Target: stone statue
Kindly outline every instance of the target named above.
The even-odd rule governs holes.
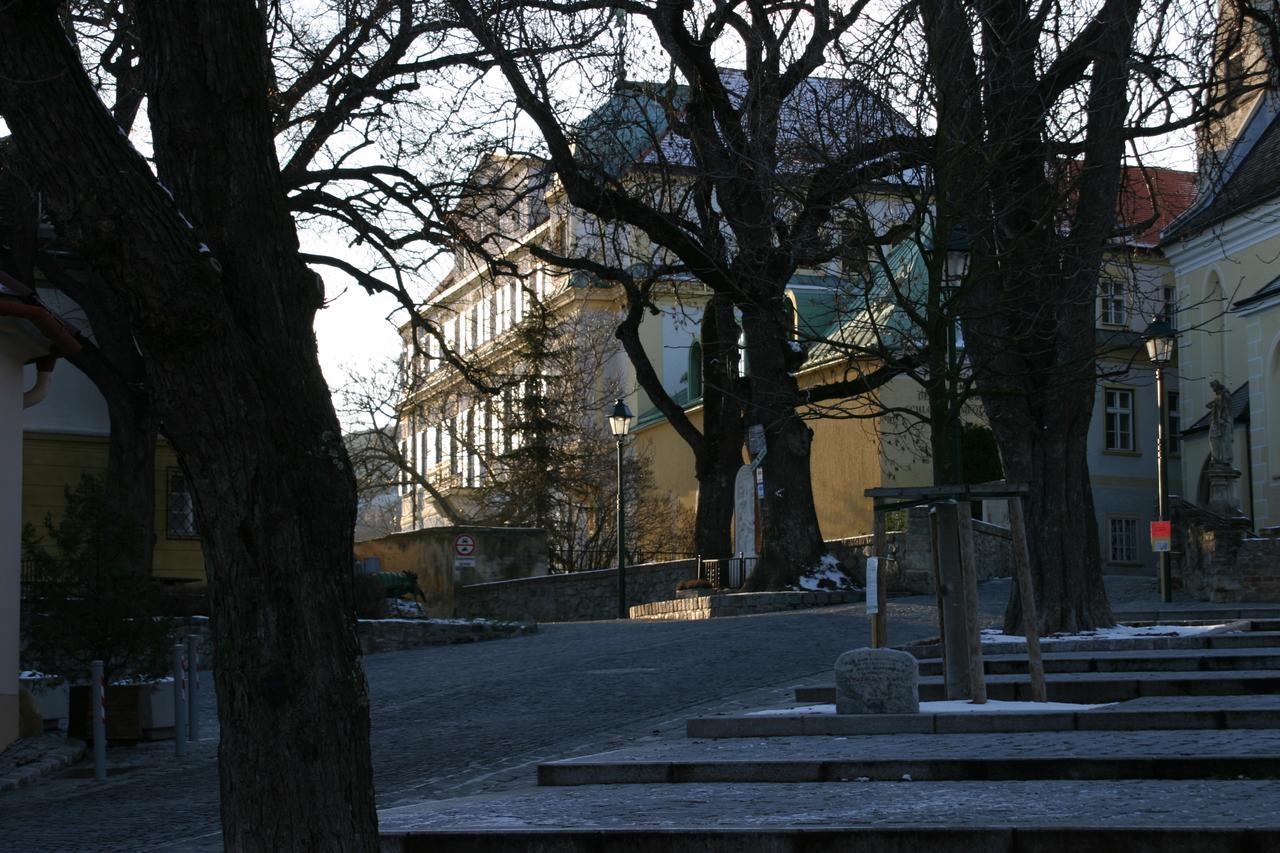
[[[1209,436],[1211,461],[1229,466],[1233,463],[1233,427],[1229,395],[1225,386],[1216,380],[1212,380],[1211,385],[1214,395],[1207,407],[1210,411]]]

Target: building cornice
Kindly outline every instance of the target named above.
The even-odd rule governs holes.
[[[1254,245],[1280,235],[1280,200],[1273,200],[1222,221],[1194,235],[1166,245],[1163,250],[1179,277],[1218,261],[1229,258]]]

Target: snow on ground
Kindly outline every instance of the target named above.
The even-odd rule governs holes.
[[[1048,635],[1040,638],[1041,643],[1087,639],[1127,639],[1147,637],[1193,636],[1213,632],[1224,628],[1225,624],[1201,625],[1165,625],[1157,624],[1145,626],[1118,625],[1114,627],[1074,633],[1063,633]],[[995,629],[982,629],[982,639],[983,643],[1025,642],[1025,636],[1004,634]]]
[[[808,591],[856,589],[852,581],[841,569],[838,559],[830,554],[825,554],[817,565],[800,577],[798,582],[800,589]]]
[[[386,601],[386,610],[389,616],[421,616],[425,615],[425,610],[420,602],[413,600],[409,600],[393,598]]]
[[[991,700],[979,706],[966,700],[920,702],[920,714],[955,713],[1021,713],[1085,711],[1108,706],[1115,703],[1093,704],[1078,704],[1055,702],[1037,703],[1033,702]],[[749,716],[835,715],[836,709],[835,704],[817,704],[812,705],[747,712]]]

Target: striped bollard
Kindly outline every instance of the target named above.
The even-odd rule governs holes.
[[[173,702],[175,745],[175,757],[184,757],[187,753],[187,726],[185,657],[183,644],[179,643],[174,645],[173,654]]]
[[[106,716],[104,663],[100,660],[91,661],[92,697],[92,727],[94,746],[94,779],[100,781],[105,780],[107,776],[106,767]]]
[[[190,741],[199,741],[198,694],[199,658],[198,648],[199,634],[189,634],[187,645],[187,711],[188,717],[187,736]]]

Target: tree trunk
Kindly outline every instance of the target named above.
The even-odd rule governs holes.
[[[1024,421],[1023,428],[1010,428],[1012,418],[993,419],[1008,481],[1035,484],[1025,504],[1027,529],[1037,531],[1027,539],[1031,558],[1031,573],[1038,614],[1037,623],[1042,635],[1060,632],[1072,632],[1115,624],[1099,565],[1099,544],[1087,463],[1087,437],[1091,406],[1084,406],[1078,415],[1039,425]],[[1004,629],[1007,634],[1023,634],[1023,612],[1015,589],[1006,608]]]
[[[746,587],[753,590],[780,589],[796,583],[800,575],[817,564],[825,549],[814,505],[810,465],[812,432],[795,410],[801,402],[793,372],[802,356],[789,347],[791,339],[782,311],[770,310],[765,299],[741,306],[747,347],[747,372],[751,394],[745,419],[748,425],[763,425],[767,449],[763,465],[764,498],[762,504],[762,550],[758,564]]]
[[[732,556],[731,526],[735,500],[734,488],[737,471],[742,464],[743,427],[742,410],[738,395],[738,325],[734,317],[732,300],[725,295],[713,295],[704,309],[701,331],[703,383],[703,445],[695,460],[698,490],[695,538],[697,552],[707,559],[722,559]]]
[[[315,278],[302,263],[279,179],[266,102],[262,19],[254,3],[149,2],[137,4],[157,168],[175,192],[168,197],[98,100],[57,22],[55,5],[22,0],[0,9],[0,110],[37,178],[50,212],[86,261],[99,272],[130,322],[160,416],[194,487],[210,584],[220,725],[219,765],[224,842],[227,849],[374,851],[378,845],[369,748],[368,700],[351,610],[354,483],[316,353],[310,321],[321,297]]]

